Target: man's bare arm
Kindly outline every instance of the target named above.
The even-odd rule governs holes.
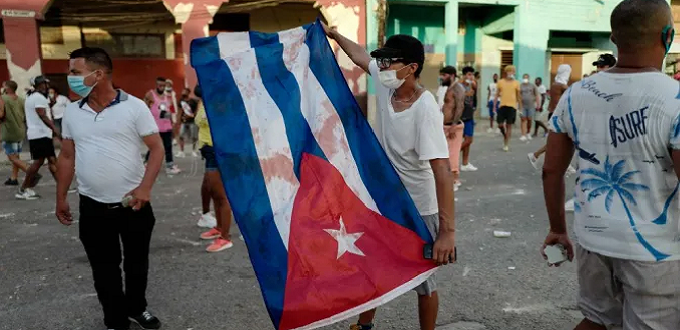
[[[672,159],[674,167],[675,172],[679,179],[680,179],[680,150],[673,150],[672,153]]]
[[[145,96],[144,101],[149,108],[153,105],[154,101],[152,93],[152,91],[150,91],[145,94]]]
[[[565,234],[567,230],[566,226],[564,202],[565,200],[565,187],[564,176],[573,156],[574,150],[574,146],[572,141],[567,134],[550,132],[546,147],[547,151],[543,170],[543,180],[544,196],[550,222],[550,231],[554,233]]]
[[[534,88],[536,100],[536,109],[540,109],[539,108],[541,104],[541,101],[542,97],[537,87]]]
[[[463,113],[464,107],[465,93],[465,89],[459,84],[454,84],[451,89],[453,90],[453,94],[455,107],[455,112],[454,110],[453,115],[452,122],[455,124],[459,123],[461,119]]]
[[[165,152],[163,144],[159,134],[157,133],[143,137],[143,141],[149,150],[150,153],[146,168],[140,187],[149,191],[151,190],[160,170],[163,160]]]
[[[523,107],[521,95],[521,91],[519,87],[519,85],[517,85],[516,91],[515,91],[518,104],[518,109],[522,109]]]
[[[550,90],[550,95],[549,112],[553,112],[556,108],[558,103],[566,88],[563,84],[557,83],[553,83]]]
[[[447,89],[445,94],[444,103],[442,106],[442,110],[444,117],[444,124],[451,123],[453,119],[455,110],[455,99],[454,95],[453,86],[452,86]]]
[[[439,230],[438,236],[433,249],[433,256],[438,264],[447,264],[450,259],[454,259],[455,239],[455,218],[454,214],[455,210],[454,201],[453,178],[448,159],[432,159],[430,163],[435,178],[437,201],[438,202]]]
[[[364,47],[361,46],[355,42],[345,37],[333,29],[329,28],[325,25],[323,25],[325,31],[327,36],[335,40],[342,49],[348,56],[354,64],[358,66],[366,72],[370,74],[368,68],[371,58]]]
[[[35,110],[40,118],[44,124],[48,126],[55,134],[55,135],[59,137],[61,136],[59,131],[58,131],[54,125],[53,121],[47,116],[47,112],[48,110],[44,108],[36,108]]]
[[[61,149],[58,157],[57,166],[57,202],[66,201],[68,190],[74,177],[75,163],[75,148],[74,141],[70,139],[63,139],[61,143]]]

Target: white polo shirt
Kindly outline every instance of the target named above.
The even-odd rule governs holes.
[[[116,98],[101,112],[97,113],[90,108],[85,99],[70,104],[65,111],[62,124],[63,130],[63,138],[73,140],[75,145],[76,171],[79,193],[102,203],[116,203],[121,201],[125,194],[138,187],[142,180],[145,169],[141,156],[144,144],[143,137],[159,132],[158,128],[148,107],[143,101],[120,90]]]
[[[47,116],[51,119],[49,103],[46,97],[39,92],[34,92],[28,96],[25,101],[25,114],[27,129],[27,140],[34,140],[44,138],[52,138],[53,134],[52,130],[44,123],[36,111],[37,108],[44,108]]]

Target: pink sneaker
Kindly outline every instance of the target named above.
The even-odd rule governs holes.
[[[219,252],[232,247],[233,243],[229,240],[225,239],[221,237],[219,237],[214,240],[212,244],[207,247],[206,251],[209,252]]]
[[[200,235],[200,238],[204,240],[211,240],[219,238],[221,236],[221,232],[217,229],[215,228],[211,228],[209,231],[205,232]]]

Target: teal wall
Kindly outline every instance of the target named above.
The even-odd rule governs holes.
[[[445,53],[446,48],[445,17],[445,13],[444,6],[439,6],[400,4],[393,4],[389,6],[389,14],[387,28],[387,37],[396,34],[406,34],[411,35],[417,38],[423,43],[426,48],[426,52],[433,53]]]
[[[528,73],[532,76],[548,76],[546,58],[548,46],[568,48],[582,47],[614,51],[615,47],[606,35],[610,31],[609,18],[613,9],[623,0],[399,0],[399,2],[388,0],[389,6],[387,35],[402,33],[417,36],[433,53],[445,53],[447,64],[458,65],[458,58],[466,59],[463,54],[480,54],[482,49],[481,41],[484,34],[498,36],[511,31],[514,44],[513,61],[518,68],[518,73]],[[592,41],[589,46],[571,44],[564,40],[550,40],[550,31],[592,32]],[[367,0],[367,32],[368,48],[373,49],[377,43],[377,24],[373,10],[376,6],[377,0]],[[459,17],[465,20],[466,35],[458,35]],[[369,93],[372,88],[369,83]],[[481,7],[475,5],[489,5]]]

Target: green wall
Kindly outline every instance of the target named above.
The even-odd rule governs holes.
[[[446,36],[444,28],[444,17],[445,15],[444,6],[415,5],[405,4],[390,4],[388,14],[387,36],[398,34],[404,34],[411,35],[419,39],[425,46],[426,52],[433,53],[445,53],[446,43]]]

